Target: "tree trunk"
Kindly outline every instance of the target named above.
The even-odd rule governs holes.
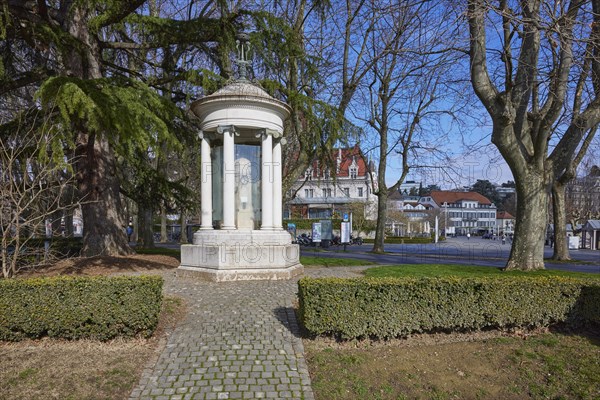
[[[84,221],[83,247],[81,254],[86,257],[104,255],[125,255],[133,253],[127,242],[124,222],[119,212],[122,208],[120,199],[118,178],[116,172],[115,158],[107,140],[92,134],[80,134],[77,148],[76,175],[78,187],[82,201],[82,213]]]
[[[64,236],[72,238],[73,236],[73,210],[68,208],[65,212],[64,217],[65,227]]]
[[[123,217],[119,214],[121,210],[120,185],[116,170],[116,162],[113,150],[106,137],[100,134],[89,133],[83,126],[76,126],[76,179],[82,204],[82,215],[84,228],[82,256],[94,256],[103,255],[110,256],[131,254],[132,250],[128,244]],[[101,54],[99,44],[89,31],[89,11],[82,4],[69,10],[70,15],[65,20],[65,29],[75,38],[85,45],[80,48],[73,46],[67,46],[64,54],[65,74],[83,79],[102,79],[102,71],[100,66]]]
[[[160,243],[164,243],[168,242],[167,221],[167,217],[166,208],[163,202],[160,209],[161,213],[160,238]]]
[[[136,206],[136,212],[132,214],[133,228],[133,230],[132,241],[136,243],[137,246],[140,229],[139,231],[139,213],[137,209],[137,204]],[[133,205],[133,200],[132,203]]]
[[[146,207],[138,203],[138,236],[137,247],[142,248],[154,248],[153,225],[153,219],[154,211],[151,206]]]
[[[187,232],[187,213],[183,210],[182,209],[181,216],[181,226],[180,243],[182,244],[186,244],[188,243]]]
[[[378,212],[377,216],[376,233],[373,247],[372,252],[377,253],[384,253],[385,229],[385,224],[387,216],[387,200],[388,196],[386,188],[380,188],[378,198],[378,206],[377,208]]]
[[[62,233],[61,228],[61,224],[62,210],[58,210],[53,212],[49,215],[51,223],[52,236],[55,237],[61,236]]]
[[[517,174],[512,172],[516,179],[516,189],[519,200],[517,209],[515,233],[510,255],[505,270],[523,270],[527,271],[544,269],[544,245],[549,189],[542,175],[530,169]]]
[[[566,227],[566,212],[565,189],[565,185],[558,181],[554,181],[552,188],[553,222],[554,224],[554,243],[552,259],[562,261],[570,260]]]

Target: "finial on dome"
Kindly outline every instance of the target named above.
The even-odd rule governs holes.
[[[238,58],[235,60],[238,65],[239,81],[247,81],[247,68],[252,62],[248,59],[248,55],[250,47],[249,40],[249,36],[246,32],[241,32],[236,35],[236,47],[238,51]]]

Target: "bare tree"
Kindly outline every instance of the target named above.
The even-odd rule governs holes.
[[[64,193],[71,193],[74,182],[73,174],[69,173],[70,160],[65,159],[56,136],[50,133],[40,134],[31,130],[27,132],[18,131],[14,134],[0,137],[0,216],[0,249],[3,278],[15,277],[23,266],[33,267],[37,264],[47,263],[51,254],[48,248],[41,248],[39,243],[30,244],[32,239],[46,236],[46,224],[64,211],[78,205],[64,202]],[[57,221],[60,225],[60,216]]]
[[[506,269],[536,270],[544,268],[543,251],[548,199],[553,183],[568,167],[587,132],[600,122],[600,102],[597,75],[600,65],[597,61],[600,2],[579,0],[560,2],[537,0],[508,1],[500,0],[496,6],[485,0],[468,0],[468,13],[470,40],[471,80],[476,94],[487,110],[493,122],[492,143],[497,147],[509,166],[515,179],[518,200],[515,236]],[[573,92],[571,82],[577,82],[580,76],[593,86],[593,90],[582,91],[581,106],[573,110],[567,110],[566,101]],[[574,114],[566,127],[556,126],[559,117],[567,111]],[[590,72],[574,61],[590,59],[591,65]],[[499,38],[490,36],[488,31],[499,32]]]
[[[597,162],[597,158],[590,157],[582,163],[582,175],[577,177],[568,183],[565,190],[565,205],[567,222],[575,229],[579,223],[584,224],[586,220],[593,219],[600,219],[600,168],[592,163]]]
[[[383,252],[387,214],[388,195],[399,188],[410,171],[418,155],[430,151],[436,151],[435,146],[426,146],[425,142],[433,142],[432,134],[441,134],[440,129],[433,132],[424,128],[442,115],[451,115],[451,108],[448,104],[450,81],[448,71],[455,53],[450,52],[444,42],[450,23],[442,23],[448,15],[442,6],[425,1],[414,2],[403,1],[398,4],[380,9],[376,25],[372,31],[369,46],[372,52],[371,59],[376,60],[367,76],[371,82],[364,89],[366,99],[364,103],[369,105],[366,122],[371,130],[376,133],[374,148],[378,148],[378,160],[377,183],[372,189],[378,198],[378,216],[373,252]],[[389,157],[397,153],[401,158],[401,174],[389,187],[386,181]]]
[[[568,212],[566,198],[566,187],[576,176],[576,172],[590,145],[598,128],[594,126],[586,135],[580,148],[577,153],[567,166],[552,184],[551,194],[552,196],[552,208],[554,227],[553,236],[554,234],[554,243],[552,259],[562,261],[571,259],[569,250],[566,225]],[[573,223],[572,228],[575,232],[576,224]],[[588,191],[593,189],[588,187]]]
[[[359,131],[347,119],[347,111],[372,66],[384,54],[369,52],[370,34],[381,15],[381,2],[358,1],[330,2],[315,0],[295,0],[284,3],[282,17],[289,24],[289,29],[284,30],[285,49],[292,48],[291,55],[287,50],[267,48],[272,53],[267,56],[278,60],[278,54],[288,55],[284,68],[272,69],[268,75],[279,77],[292,110],[287,129],[288,144],[284,156],[286,175],[284,179],[284,194],[294,184],[309,164],[315,160],[335,171],[335,163],[332,150],[335,146],[347,144],[349,138],[356,138]],[[288,72],[282,77],[282,71]],[[273,59],[268,64],[274,64]]]

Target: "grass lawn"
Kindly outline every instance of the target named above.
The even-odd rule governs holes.
[[[448,264],[419,264],[417,265],[404,265],[375,267],[365,270],[364,274],[369,277],[439,277],[446,276],[469,277],[516,276],[556,276],[580,278],[593,279],[600,279],[600,274],[594,274],[571,272],[556,270],[541,270],[533,272],[513,271],[503,271],[498,268],[488,267],[480,267],[468,265]]]
[[[300,256],[300,262],[303,266],[310,267],[332,267],[343,266],[350,267],[355,266],[376,265],[376,263],[369,261],[353,259],[345,258],[326,257],[308,256]]]
[[[300,256],[300,261],[304,266],[313,267],[323,267],[346,266],[350,267],[354,266],[377,265],[373,262],[346,258],[329,257],[307,256]],[[143,248],[135,249],[136,253],[150,255],[163,255],[175,257],[180,261],[180,250],[161,247],[157,247],[153,248]]]
[[[600,399],[600,331],[574,333],[546,332],[513,332],[487,331],[467,333],[445,333],[414,335],[408,338],[385,341],[360,341],[338,342],[326,337],[306,339],[304,345],[316,399],[515,399]],[[460,265],[426,264],[422,265],[384,266],[367,269],[364,274],[371,277],[427,277],[456,276],[461,277],[528,276],[533,273],[505,272],[495,268]],[[533,272],[536,275],[600,279],[600,275],[547,270]]]
[[[547,333],[528,337],[503,337],[465,342],[434,344],[420,344],[408,346],[397,343],[381,344],[357,349],[355,344],[325,348],[319,339],[305,341],[305,348],[316,399],[516,399],[600,399],[600,338],[598,334],[584,336]]]

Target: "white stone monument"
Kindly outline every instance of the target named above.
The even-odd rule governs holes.
[[[245,70],[242,66],[239,79],[216,92],[192,103],[192,111],[200,119],[201,133],[201,228],[194,234],[193,245],[181,245],[181,263],[177,273],[196,274],[213,281],[288,279],[304,272],[299,260],[299,246],[291,243],[291,236],[282,226],[282,171],[281,148],[285,141],[283,137],[283,123],[290,113],[289,106],[271,96],[245,79]],[[223,203],[213,208],[213,199]]]

